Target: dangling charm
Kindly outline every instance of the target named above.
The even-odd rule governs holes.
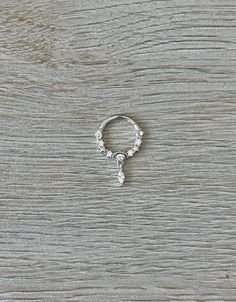
[[[98,147],[103,154],[105,154],[108,159],[115,159],[117,162],[117,166],[119,167],[118,176],[118,180],[121,186],[123,185],[125,178],[125,176],[123,170],[123,166],[126,159],[133,156],[139,149],[142,143],[142,137],[144,133],[143,132],[139,126],[130,118],[126,116],[122,115],[115,115],[105,120],[100,126],[98,131],[96,131],[95,136],[97,140],[97,143]],[[106,149],[105,144],[102,138],[103,136],[103,131],[107,124],[116,119],[118,118],[123,118],[125,119],[133,125],[135,130],[136,130],[136,138],[134,147],[126,152],[117,152],[113,153],[112,151]]]
[[[123,184],[125,179],[125,175],[122,168],[123,168],[124,162],[126,158],[126,155],[123,153],[118,153],[120,152],[116,153],[115,152],[114,158],[115,158],[117,162],[117,166],[119,167],[118,178],[119,182],[122,187]]]

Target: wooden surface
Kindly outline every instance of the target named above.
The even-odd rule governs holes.
[[[180,1],[128,0],[66,0],[1,0],[0,7],[0,199],[0,301],[68,302],[161,301],[236,301],[236,292],[236,77],[236,0],[186,0]],[[103,119],[115,113],[124,113],[136,120],[145,131],[144,143],[140,152],[125,165],[127,180],[124,188],[117,187],[117,168],[115,162],[106,160],[96,149],[94,133]],[[127,147],[133,143],[133,131],[124,123],[116,122],[107,129],[106,138],[112,149]]]

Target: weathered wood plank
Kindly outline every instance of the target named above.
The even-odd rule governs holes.
[[[236,301],[236,248],[235,244],[236,156],[236,49],[235,31],[236,23],[236,3],[232,0],[168,1],[114,0],[92,1],[32,1],[28,0],[12,1],[2,0],[0,4],[0,170],[0,301],[7,301],[195,301]],[[145,138],[142,150],[126,164],[127,181],[123,188],[117,187],[115,163],[107,161],[96,149],[94,133],[103,119],[118,112],[127,114],[136,120],[145,131]],[[109,145],[113,148],[132,146],[132,129],[118,122],[110,126],[106,134]]]

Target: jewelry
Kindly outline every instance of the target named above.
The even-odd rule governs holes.
[[[99,128],[96,132],[95,135],[97,142],[98,147],[101,153],[102,153],[109,159],[115,159],[119,168],[118,177],[119,182],[122,187],[123,182],[124,184],[125,177],[124,173],[122,169],[125,161],[127,158],[131,157],[137,152],[138,152],[140,147],[142,143],[142,138],[144,134],[144,133],[137,123],[135,122],[130,118],[124,115],[115,115],[108,118],[102,122]],[[114,153],[110,150],[107,149],[103,140],[103,131],[108,123],[112,122],[113,121],[118,118],[122,118],[132,124],[136,132],[136,138],[134,147],[126,152],[120,152],[122,151],[114,152]]]

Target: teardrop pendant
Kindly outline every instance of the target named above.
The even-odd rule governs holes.
[[[125,176],[122,170],[122,168],[121,168],[118,173],[118,179],[120,183],[121,187],[123,185],[125,178]]]
[[[125,154],[121,152],[117,152],[116,154],[115,152],[114,158],[115,158],[117,162],[117,166],[119,167],[118,178],[118,180],[120,184],[120,186],[122,186],[124,182],[125,178],[125,176],[122,168],[123,168],[124,163],[126,158],[126,155]]]

